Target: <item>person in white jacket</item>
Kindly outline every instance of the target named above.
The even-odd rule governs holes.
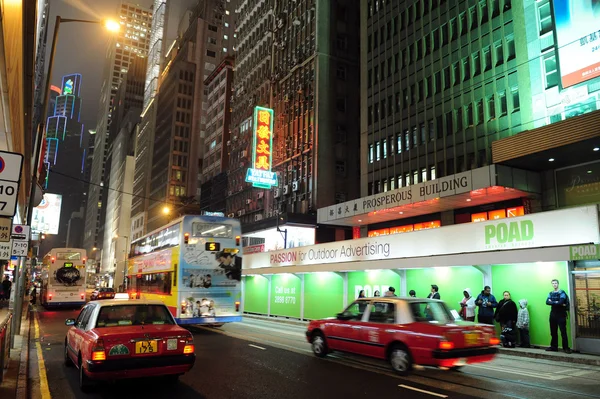
[[[463,292],[464,297],[460,303],[461,309],[460,314],[463,319],[467,321],[475,321],[475,299],[472,297],[470,288],[466,288]]]

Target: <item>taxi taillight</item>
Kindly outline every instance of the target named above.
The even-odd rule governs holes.
[[[440,341],[439,344],[439,349],[445,350],[449,350],[454,349],[454,343],[449,341]]]
[[[83,301],[85,298],[85,293],[81,293],[80,296]]]
[[[195,350],[195,346],[193,342],[193,338],[189,336],[184,347],[183,352],[185,354],[193,354]]]
[[[500,343],[500,339],[496,337],[491,337],[489,341],[490,345],[499,345]]]
[[[98,339],[95,344],[92,351],[92,360],[95,361],[102,361],[106,360],[106,356],[103,339]]]

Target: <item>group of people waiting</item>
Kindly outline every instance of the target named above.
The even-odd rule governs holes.
[[[477,306],[477,322],[484,324],[493,325],[495,321],[501,326],[501,337],[504,347],[517,347],[517,342],[516,329],[518,329],[520,341],[519,348],[530,348],[530,336],[529,331],[530,319],[527,307],[528,303],[527,299],[520,299],[517,304],[512,299],[509,291],[503,291],[503,298],[498,303],[489,286],[485,286],[483,290],[474,298],[470,288],[465,288],[463,292],[464,298],[459,302],[461,319],[468,321],[475,321]],[[549,320],[551,333],[551,345],[545,350],[554,352],[558,351],[558,330],[560,329],[562,341],[562,347],[565,353],[571,353],[568,343],[566,324],[570,304],[567,294],[559,288],[559,282],[556,278],[552,282],[553,290],[548,295],[545,303],[551,307]],[[427,298],[440,300],[439,286],[432,284],[430,293]],[[396,296],[394,287],[390,287],[384,296]],[[415,290],[409,290],[409,297],[416,297]],[[365,297],[364,289],[359,292],[359,298]],[[379,291],[375,291],[374,296],[379,297]]]

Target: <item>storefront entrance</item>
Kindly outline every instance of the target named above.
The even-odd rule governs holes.
[[[575,324],[576,338],[576,346],[578,350],[589,353],[600,354],[600,261],[596,260],[589,260],[574,262],[574,267],[572,272],[575,301],[575,313],[572,318]]]

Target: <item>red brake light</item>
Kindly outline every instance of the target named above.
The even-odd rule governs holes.
[[[445,341],[440,341],[439,344],[439,349],[445,350],[449,350],[454,349],[454,344],[453,342]]]
[[[183,353],[186,354],[193,354],[195,350],[195,346],[193,342],[193,338],[189,336],[184,347]]]
[[[189,233],[185,233],[184,236],[184,244],[188,244],[189,243],[189,239],[190,235]]]
[[[499,345],[500,343],[500,339],[496,337],[494,337],[490,338],[490,342],[489,340],[490,345]]]
[[[53,294],[51,293],[49,293],[48,296],[48,300],[52,300],[52,298]]]
[[[51,257],[51,263],[54,263],[55,261],[55,257]]]
[[[238,312],[239,312],[240,307],[240,303],[241,302],[237,301],[235,303],[235,311]]]
[[[80,295],[82,300],[85,299],[85,294],[83,293]]]
[[[101,361],[106,360],[106,356],[105,351],[103,339],[98,339],[92,351],[92,360],[95,361]]]
[[[86,259],[84,256],[83,261],[82,259],[84,266],[86,263]]]

